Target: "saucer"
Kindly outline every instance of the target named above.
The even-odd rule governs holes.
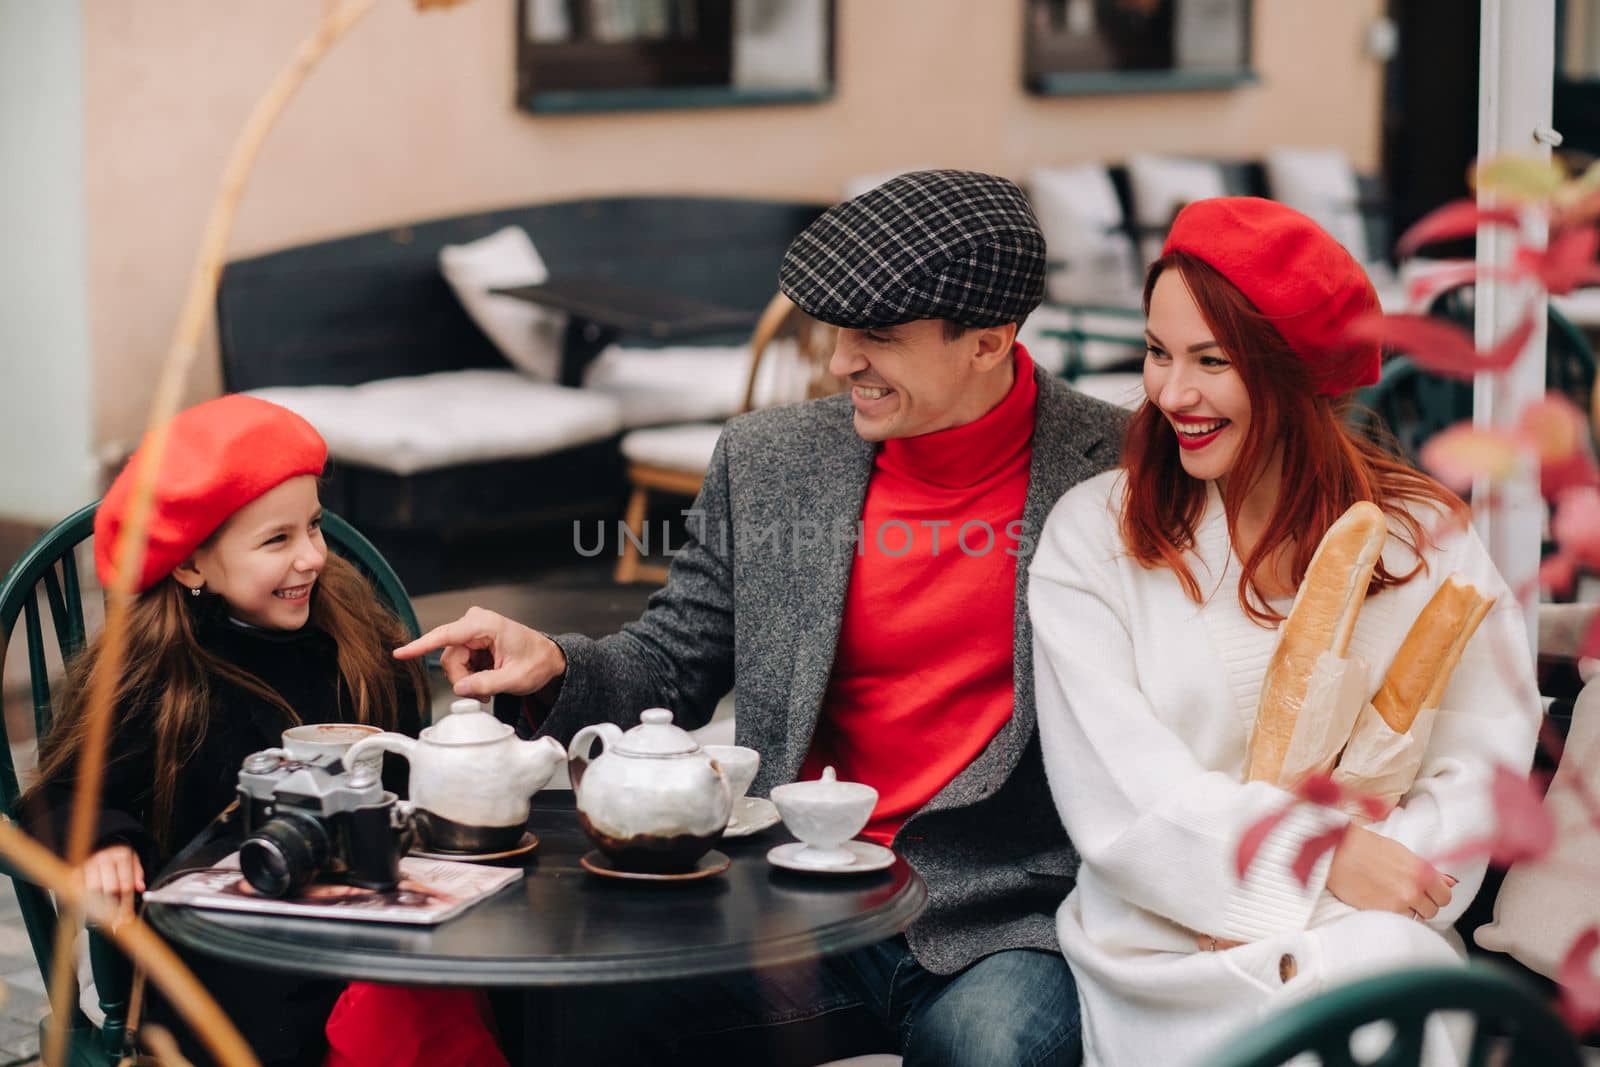
[[[773,825],[781,820],[776,806],[769,799],[756,797],[742,797],[734,806],[733,813],[721,836],[729,838],[736,838],[752,835]]]
[[[464,862],[489,862],[516,857],[529,853],[536,849],[540,842],[539,838],[531,832],[524,832],[522,838],[513,848],[491,853],[466,853],[435,851],[426,850],[420,847],[415,847],[407,854],[419,858],[437,860],[448,860]]]
[[[773,847],[767,854],[768,863],[790,870],[818,874],[852,874],[883,870],[895,862],[895,853],[889,848],[862,840],[849,840],[840,845],[855,856],[853,862],[832,866],[814,866],[796,858],[807,846],[802,842],[793,842]]]
[[[592,850],[581,857],[580,862],[584,869],[599,876],[624,880],[636,880],[656,882],[677,882],[697,880],[719,874],[727,870],[731,864],[730,858],[720,851],[712,850],[703,855],[692,870],[683,872],[669,873],[636,872],[617,868],[605,854],[598,850]]]

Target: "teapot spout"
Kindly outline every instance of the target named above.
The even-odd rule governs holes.
[[[521,751],[518,758],[519,785],[530,797],[547,783],[557,767],[566,761],[566,750],[558,741],[546,735],[531,741],[521,742]]]

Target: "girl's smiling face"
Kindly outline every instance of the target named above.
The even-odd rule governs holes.
[[[328,550],[321,529],[321,509],[315,476],[303,475],[287,480],[235,512],[186,562],[174,571],[174,578],[190,589],[201,587],[223,598],[233,618],[252,625],[279,630],[298,630],[309,620],[311,590],[323,568]]]

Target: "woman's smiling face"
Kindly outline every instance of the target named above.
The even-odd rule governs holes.
[[[1225,478],[1237,461],[1249,429],[1252,406],[1245,385],[1229,357],[1218,344],[1177,269],[1164,270],[1152,289],[1146,327],[1146,353],[1143,368],[1143,383],[1148,401],[1162,412],[1176,433],[1182,465],[1189,476],[1207,481]]]

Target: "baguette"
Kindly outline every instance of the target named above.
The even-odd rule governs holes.
[[[1450,677],[1473,633],[1497,600],[1485,596],[1458,575],[1450,575],[1414,620],[1372,702],[1388,727],[1398,733],[1406,732],[1422,709],[1438,707]]]
[[[1311,560],[1266,671],[1248,751],[1246,781],[1278,781],[1315,665],[1325,651],[1343,659],[1387,534],[1387,519],[1379,506],[1361,500],[1349,508],[1326,532]]]

